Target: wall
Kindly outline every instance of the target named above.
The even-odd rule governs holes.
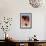
[[[45,20],[44,18],[45,22],[44,27],[45,25],[44,31],[45,29],[44,33],[44,37],[46,40],[46,14],[45,16]]]
[[[32,8],[30,5],[28,0],[0,0],[0,17],[4,17],[4,16],[8,17],[12,17],[13,18],[12,22],[13,20],[12,25],[10,29],[11,30],[7,32],[10,36],[11,37],[14,39],[19,40],[28,40],[30,38],[28,37],[32,37],[35,33],[36,34],[38,39],[40,40],[44,40],[45,38],[45,34],[44,36],[45,30],[44,26],[45,28],[45,18],[46,12],[45,14],[46,10],[45,8]],[[32,13],[32,29],[20,29],[20,13]],[[0,36],[0,39],[2,39],[2,36]],[[0,34],[3,35],[1,34],[2,32],[1,30]]]

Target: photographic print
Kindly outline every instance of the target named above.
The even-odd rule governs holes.
[[[20,28],[29,29],[30,28],[31,30],[32,26],[32,13],[20,13]]]

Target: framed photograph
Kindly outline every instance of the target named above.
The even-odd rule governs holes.
[[[32,13],[20,13],[20,28],[27,29],[31,29],[32,27]]]

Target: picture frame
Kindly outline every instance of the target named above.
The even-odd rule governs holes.
[[[23,29],[31,29],[32,27],[32,13],[20,13],[20,28]]]

